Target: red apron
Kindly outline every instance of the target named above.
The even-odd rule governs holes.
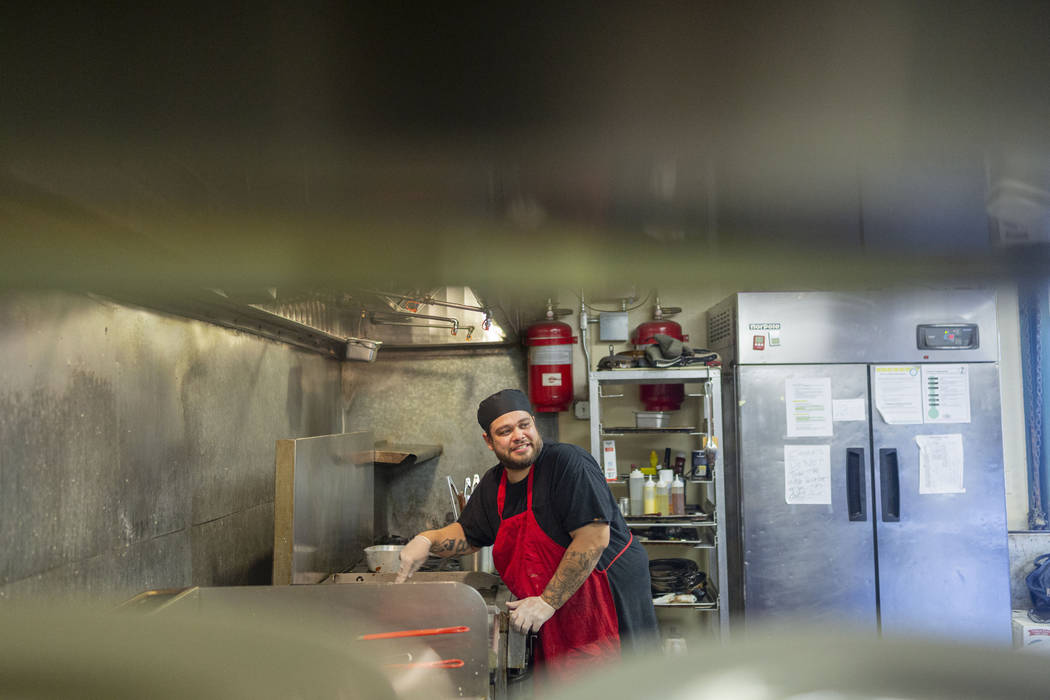
[[[606,571],[596,567],[583,584],[554,614],[541,628],[539,633],[540,647],[538,657],[544,662],[546,670],[562,678],[569,677],[575,668],[619,659],[620,651],[617,617]],[[493,560],[501,579],[518,599],[540,595],[554,574],[566,550],[546,534],[540,527],[533,513],[533,468],[528,475],[526,508],[521,514],[503,519],[507,479],[504,471],[498,490],[497,507],[501,522],[493,548]]]

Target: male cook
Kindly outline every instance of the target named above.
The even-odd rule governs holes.
[[[419,534],[403,548],[397,583],[411,577],[431,554],[442,557],[463,555],[493,544],[493,560],[504,583],[519,600],[508,602],[512,627],[523,632],[538,632],[540,643],[538,657],[552,673],[563,676],[582,663],[615,660],[625,650],[643,649],[657,637],[657,624],[652,603],[647,553],[631,535],[598,466],[589,453],[575,445],[541,442],[527,397],[520,391],[508,388],[481,401],[477,415],[485,442],[501,462],[486,472],[457,523]]]

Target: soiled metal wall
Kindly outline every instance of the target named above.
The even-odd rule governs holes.
[[[443,444],[443,454],[433,459],[407,467],[375,464],[376,515],[376,536],[395,535],[409,537],[424,529],[443,526],[451,521],[451,503],[445,477],[452,475],[461,490],[465,476],[482,473],[497,462],[483,441],[476,417],[478,403],[489,394],[507,387],[526,388],[524,355],[518,347],[462,351],[381,350],[375,363],[343,363],[343,384],[347,397],[346,430],[371,430],[377,440]]]
[[[275,440],[339,432],[342,426],[339,363],[284,345],[196,321],[171,317],[83,295],[47,293],[0,294],[0,529],[0,599],[36,594],[121,600],[144,589],[177,586],[269,583],[272,557]]]

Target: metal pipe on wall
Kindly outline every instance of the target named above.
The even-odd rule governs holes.
[[[370,315],[370,322],[375,325],[394,325],[393,323],[376,318],[381,314],[393,315],[401,318],[418,318],[446,322],[451,324],[451,331],[454,336],[457,332],[459,327],[459,322],[456,318],[407,312],[385,311],[380,312],[372,312]]]

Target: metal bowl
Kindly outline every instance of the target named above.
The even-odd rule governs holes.
[[[405,545],[375,545],[364,549],[366,561],[369,570],[373,572],[396,573],[399,567],[400,553]]]

